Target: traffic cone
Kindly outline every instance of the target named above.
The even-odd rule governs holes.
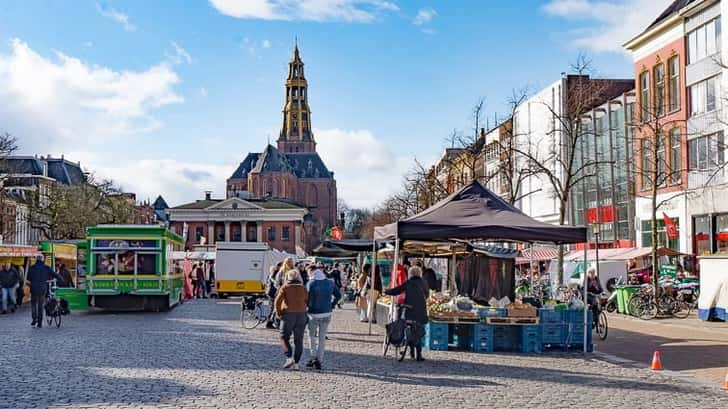
[[[660,353],[659,351],[654,351],[653,358],[651,366],[651,370],[663,370]]]
[[[723,389],[725,390],[728,390],[728,372],[727,370],[726,375],[723,385]]]

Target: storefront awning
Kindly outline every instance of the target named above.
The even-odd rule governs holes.
[[[527,248],[521,251],[521,255],[516,258],[516,264],[527,264],[531,262],[531,260],[538,262],[539,261],[547,261],[558,257],[558,248],[550,247],[534,247],[532,248]]]
[[[41,255],[40,251],[36,247],[32,246],[0,246],[0,257],[35,257]]]

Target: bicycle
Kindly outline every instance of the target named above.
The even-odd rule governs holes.
[[[600,295],[598,300],[592,308],[593,317],[592,328],[596,333],[598,337],[602,340],[606,340],[608,333],[608,326],[607,317],[602,304],[606,304],[606,298]]]
[[[262,323],[270,321],[274,313],[274,310],[272,306],[272,301],[262,296],[244,296],[241,302],[241,313],[240,318],[242,327],[248,329],[254,329]]]
[[[386,326],[385,337],[383,348],[383,356],[386,357],[390,345],[394,346],[395,350],[395,356],[399,362],[403,361],[409,349],[412,355],[423,336],[424,329],[420,324],[415,321],[406,319],[406,311],[412,307],[404,304],[399,306],[399,318]]]
[[[66,315],[66,311],[62,305],[62,300],[56,297],[55,292],[57,287],[56,280],[53,280],[48,283],[48,294],[46,298],[46,302],[44,307],[46,316],[47,324],[50,326],[54,324],[58,329],[61,325],[63,315]]]

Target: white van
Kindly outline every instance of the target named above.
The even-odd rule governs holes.
[[[267,243],[253,242],[218,242],[216,250],[215,273],[215,290],[218,296],[262,294],[265,292],[265,282],[271,266],[275,264],[273,253]]]

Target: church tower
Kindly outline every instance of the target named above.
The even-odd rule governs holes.
[[[285,154],[296,153],[310,153],[315,152],[315,143],[311,129],[311,114],[308,102],[307,82],[304,75],[304,64],[300,57],[298,48],[296,43],[293,57],[289,64],[289,71],[285,86],[286,95],[283,113],[283,123],[278,141],[278,149]]]

